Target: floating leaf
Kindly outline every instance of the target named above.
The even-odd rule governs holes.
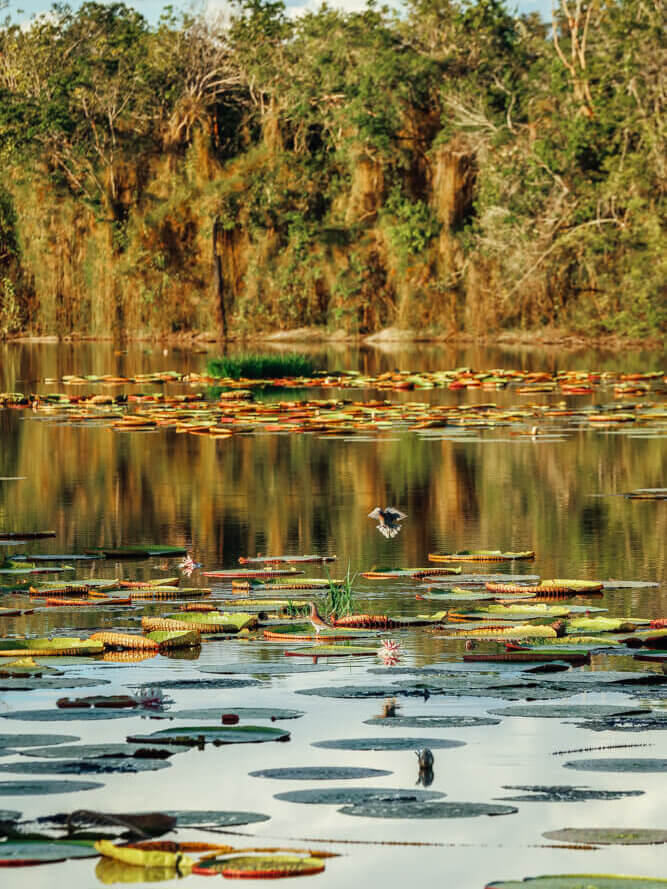
[[[516,881],[505,881],[489,883],[484,889],[663,889],[667,884],[667,880],[642,877],[631,877],[625,876],[580,874],[576,875],[542,876]]]
[[[639,828],[635,829],[625,828],[568,828],[559,830],[549,831],[543,833],[544,838],[570,844],[623,845],[667,844],[667,830]]]
[[[100,883],[105,884],[132,883],[140,883],[165,882],[171,880],[175,881],[182,876],[175,867],[145,867],[133,865],[107,858],[101,857],[95,868],[95,875]]]
[[[44,690],[65,689],[85,687],[93,687],[105,684],[109,684],[109,680],[101,679],[94,679],[78,677],[66,678],[60,678],[42,677],[44,678],[26,679],[12,679],[4,680],[0,679],[0,690],[5,691],[23,691]],[[2,716],[8,714],[0,714]]]
[[[152,750],[150,744],[134,744],[119,742],[117,743],[108,743],[77,745],[61,745],[36,748],[32,748],[21,751],[21,755],[27,757],[58,759],[75,758],[80,759],[115,758],[129,758],[137,756],[141,757],[161,759],[182,751],[183,747],[177,746],[167,748],[163,745],[156,746]]]
[[[622,758],[609,758],[607,759],[588,759],[568,762],[564,763],[564,767],[581,771],[614,772],[650,773],[667,771],[667,758],[642,758],[638,759]]]
[[[498,725],[502,720],[487,717],[465,716],[432,716],[428,715],[420,716],[398,716],[391,717],[374,717],[364,721],[364,724],[408,728],[453,728]]]
[[[290,791],[277,794],[273,798],[284,801],[307,804],[348,805],[354,805],[372,801],[391,802],[423,802],[429,800],[440,799],[445,796],[443,792],[415,789],[371,788],[324,788]]]
[[[0,866],[9,866],[13,867],[33,865],[61,861],[72,858],[87,858],[99,856],[92,844],[87,842],[59,841],[15,841],[11,840],[0,844]]]
[[[238,707],[227,705],[208,708],[200,708],[172,711],[151,713],[151,718],[188,719],[188,720],[213,719],[219,722],[223,714],[233,714],[242,719],[268,719],[272,721],[299,718],[305,715],[303,711],[282,708]]]
[[[325,665],[320,665],[288,661],[283,658],[281,661],[266,661],[233,663],[216,667],[202,667],[198,672],[209,674],[238,674],[275,675],[324,671],[330,669]]]
[[[187,690],[192,689],[228,689],[232,688],[236,689],[246,687],[262,685],[259,680],[249,679],[226,679],[208,680],[202,679],[166,680],[160,682],[160,686],[163,690],[170,689],[183,689]]]
[[[667,712],[652,712],[635,715],[628,715],[612,716],[594,719],[586,719],[575,724],[579,727],[595,731],[647,731],[667,729]]]
[[[154,771],[168,768],[171,764],[163,759],[102,757],[98,759],[64,760],[33,762],[24,760],[0,766],[0,773],[18,773],[36,775],[68,774],[79,775],[114,773],[134,773],[146,771]]]
[[[285,741],[289,739],[290,732],[280,729],[262,726],[186,726],[161,730],[148,735],[127,737],[128,742],[137,743],[157,743],[196,746],[202,743],[212,743],[216,745],[240,743],[256,743],[268,741]]]
[[[41,721],[45,722],[68,721],[82,721],[128,717],[130,714],[127,709],[93,708],[82,708],[62,709],[55,707],[48,709],[28,710],[4,713],[0,713],[0,718],[23,721]]]
[[[207,875],[219,873],[228,878],[259,878],[268,879],[273,878],[305,876],[320,873],[325,870],[325,863],[317,857],[284,854],[256,855],[237,855],[221,858],[204,860],[193,868],[193,873]]]
[[[388,751],[399,750],[414,750],[426,747],[434,749],[449,749],[464,746],[466,742],[435,738],[422,738],[406,737],[398,738],[384,737],[382,738],[364,738],[331,740],[327,741],[313,742],[311,746],[326,749],[353,750]]]
[[[628,706],[598,705],[585,704],[545,705],[527,705],[494,709],[487,711],[493,715],[538,718],[556,718],[560,719],[592,717],[625,716],[649,712],[647,708]]]
[[[280,768],[266,769],[250,772],[249,776],[285,780],[336,780],[369,778],[386,776],[393,773],[390,771],[358,767],[296,767],[292,768]]]
[[[371,801],[353,805],[345,806],[338,811],[343,814],[377,818],[429,819],[436,818],[466,818],[484,815],[494,816],[514,814],[518,812],[517,808],[512,806],[488,804],[484,803],[439,801],[435,802]]]
[[[513,790],[526,791],[523,795],[498,798],[512,802],[578,802],[594,800],[611,800],[643,795],[644,791],[610,791],[565,785],[550,786],[540,785],[503,785],[503,790]]]
[[[102,783],[86,781],[84,782],[66,781],[0,781],[0,796],[8,796],[23,795],[38,796],[44,794],[62,794],[95,789],[102,787]]]
[[[220,828],[257,823],[269,820],[270,816],[258,813],[231,811],[218,811],[177,810],[164,813],[176,819],[178,828],[197,828],[201,829],[212,828]]]
[[[44,734],[0,734],[0,748],[7,747],[17,748],[28,747],[49,746],[75,742],[80,740],[78,736],[68,735]]]

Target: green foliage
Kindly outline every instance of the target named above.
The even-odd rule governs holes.
[[[429,207],[422,201],[412,201],[404,197],[400,186],[395,186],[389,195],[384,207],[384,215],[387,220],[389,237],[396,251],[404,257],[415,256],[424,252],[428,247],[433,238],[437,236],[440,229],[440,225]]]
[[[355,605],[355,599],[353,589],[353,585],[357,577],[356,573],[352,574],[350,564],[348,563],[346,574],[341,581],[336,581],[332,579],[328,570],[327,566],[325,566],[328,583],[328,591],[324,606],[325,618],[329,619],[333,616],[339,618],[354,613]]]
[[[296,353],[282,355],[262,354],[248,354],[241,356],[227,356],[210,360],[207,365],[207,371],[209,375],[219,378],[241,379],[264,379],[290,377],[309,376],[314,372],[315,368],[311,361],[304,356]]]

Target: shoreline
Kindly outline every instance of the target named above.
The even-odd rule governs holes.
[[[640,338],[627,338],[611,334],[596,336],[586,336],[580,333],[554,328],[531,330],[508,330],[481,335],[465,333],[443,334],[390,327],[372,334],[350,334],[344,331],[331,331],[311,326],[292,329],[267,331],[250,335],[240,334],[227,337],[227,344],[251,344],[264,343],[270,347],[288,346],[294,349],[303,346],[353,345],[375,347],[395,347],[422,344],[441,344],[449,347],[490,346],[541,348],[564,348],[570,351],[589,349],[616,351],[622,349],[649,351],[665,350],[665,339],[660,337]],[[3,341],[20,343],[137,342],[149,342],[198,347],[224,343],[223,337],[213,331],[189,331],[174,333],[140,333],[135,335],[123,334],[119,336],[107,335],[69,334],[63,336],[48,334],[24,334],[8,337]]]

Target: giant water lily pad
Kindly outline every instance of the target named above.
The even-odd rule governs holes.
[[[483,815],[493,816],[515,814],[519,810],[513,806],[488,804],[484,803],[439,801],[434,802],[374,801],[345,806],[338,811],[343,814],[375,818],[419,819],[448,818],[462,818],[477,817]]]
[[[54,775],[61,774],[80,775],[114,773],[132,773],[161,770],[170,767],[170,763],[163,759],[102,757],[95,759],[67,760],[51,760],[40,762],[24,760],[0,766],[0,773],[17,773],[35,775]]]
[[[639,845],[667,843],[667,830],[662,829],[598,828],[567,828],[565,829],[544,832],[543,836],[548,839],[570,844],[621,845]]]
[[[581,771],[614,772],[650,773],[667,771],[667,758],[640,758],[636,759],[626,758],[604,758],[599,759],[587,759],[563,763],[564,767]]]
[[[228,689],[232,688],[236,689],[245,687],[258,686],[262,684],[259,680],[251,679],[239,679],[224,678],[215,680],[199,679],[167,680],[160,682],[160,688],[164,690],[169,689],[197,690],[214,689]]]
[[[339,739],[326,741],[314,742],[310,746],[327,749],[350,750],[391,751],[400,750],[415,750],[425,747],[433,749],[448,749],[465,746],[465,742],[453,740],[434,738],[427,738],[403,737],[399,738],[391,737],[384,737],[380,738],[369,738]]]
[[[15,748],[48,746],[64,744],[75,742],[81,739],[77,736],[69,735],[47,734],[0,734],[0,748],[10,747]]]
[[[257,823],[269,820],[270,816],[259,813],[236,811],[218,811],[177,810],[164,813],[176,819],[178,828],[196,828],[200,829],[213,828],[222,828]]]
[[[466,716],[462,715],[442,716],[432,716],[428,715],[420,716],[398,716],[391,717],[374,717],[364,721],[364,724],[402,728],[453,728],[498,725],[502,720],[486,717]]]
[[[98,854],[91,843],[71,841],[25,841],[8,841],[0,844],[0,866],[24,866],[61,861],[72,858],[84,858],[97,857]]]
[[[242,719],[267,719],[272,721],[299,718],[304,715],[304,711],[283,708],[241,707],[236,707],[232,705],[227,705],[210,708],[199,708],[157,713],[151,713],[151,718],[188,719],[189,720],[214,719],[219,723],[223,714],[230,714],[235,715]]]
[[[620,715],[588,719],[575,723],[578,727],[596,731],[620,731],[663,730],[667,729],[667,712],[657,711],[635,715]]]
[[[392,774],[390,771],[359,767],[302,767],[266,769],[250,772],[249,776],[284,780],[342,780],[380,777]]]
[[[295,662],[284,660],[275,662],[272,661],[262,662],[235,663],[213,667],[200,668],[199,673],[216,674],[244,674],[275,675],[324,671],[330,669],[325,665],[308,664],[300,661]]]
[[[0,796],[39,796],[45,794],[62,794],[95,789],[102,787],[102,783],[87,781],[70,781],[66,780],[60,781],[39,780],[31,781],[22,781],[0,781]]]
[[[121,742],[117,743],[107,743],[76,745],[64,744],[55,746],[39,747],[34,747],[20,751],[23,757],[62,759],[74,758],[78,759],[115,758],[145,757],[152,758],[163,758],[182,751],[183,747],[175,746],[168,748],[163,745],[157,746],[152,750],[150,744],[133,744]]]
[[[131,716],[132,712],[125,709],[97,708],[82,708],[62,709],[55,707],[48,709],[28,710],[4,713],[0,713],[1,718],[23,721],[38,721],[45,722],[68,721],[84,721],[102,719],[111,719]]]
[[[325,870],[325,863],[321,859],[307,855],[287,854],[280,853],[276,854],[231,855],[215,859],[207,859],[196,865],[193,869],[193,873],[207,875],[220,874],[228,878],[275,878],[304,876],[320,873]]]
[[[77,677],[68,678],[64,677],[61,678],[44,677],[24,679],[22,678],[6,679],[0,679],[0,691],[21,691],[54,690],[84,687],[93,687],[105,684],[109,684],[109,680]]]
[[[550,786],[542,785],[503,785],[503,790],[516,790],[526,792],[521,795],[497,798],[513,802],[578,802],[594,800],[611,800],[643,795],[644,791],[608,791],[589,788],[565,785]]]
[[[489,883],[484,889],[663,889],[667,884],[667,880],[650,878],[607,875],[587,875],[564,875],[535,877],[517,881],[505,881]]]
[[[288,791],[277,794],[273,798],[284,801],[307,804],[354,805],[372,801],[395,802],[415,802],[422,803],[429,800],[441,799],[445,796],[443,792],[415,789],[373,788],[369,787],[355,788],[329,788],[325,787],[305,790]]]
[[[263,726],[250,726],[195,726],[177,727],[161,730],[148,735],[131,736],[127,738],[128,742],[141,744],[145,743],[170,744],[190,746],[197,746],[201,743],[212,743],[216,745],[240,743],[257,743],[269,741],[288,741],[291,733],[281,729]]]
[[[391,685],[377,685],[373,686],[361,685],[355,686],[334,686],[310,688],[297,690],[297,694],[335,698],[357,698],[361,699],[368,698],[380,698],[395,695],[399,693],[396,688]]]
[[[493,709],[488,712],[494,715],[509,717],[551,718],[566,719],[573,718],[623,716],[640,714],[650,712],[648,708],[625,706],[578,704],[552,705],[526,705]]]

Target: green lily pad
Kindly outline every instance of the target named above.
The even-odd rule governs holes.
[[[484,889],[663,889],[667,884],[667,880],[650,878],[607,875],[587,875],[570,875],[542,876],[516,881],[505,881],[489,883]]]
[[[33,781],[22,781],[0,781],[0,796],[39,796],[45,794],[63,794],[100,788],[105,785],[98,782],[84,781]]]
[[[539,785],[503,785],[503,790],[513,790],[526,791],[523,795],[496,798],[512,802],[578,802],[594,800],[612,800],[642,795],[645,791],[609,791],[566,785],[551,786]]]
[[[80,740],[79,736],[48,734],[0,734],[0,748],[9,747],[15,748],[32,747],[49,746],[75,742]]]
[[[250,772],[249,776],[285,780],[341,780],[380,777],[392,774],[390,771],[358,767],[295,767],[293,768],[280,768],[266,769]]]
[[[0,679],[0,690],[5,691],[18,691],[51,690],[66,689],[84,687],[92,687],[104,684],[109,684],[109,680],[76,677],[68,678],[59,678],[44,677],[40,678],[23,679],[21,678],[9,679]]]
[[[667,771],[667,758],[641,758],[637,759],[625,758],[589,759],[568,762],[564,763],[564,767],[577,770],[585,771],[608,772],[654,773]]]
[[[98,857],[98,853],[91,842],[55,841],[8,841],[0,844],[0,866],[4,865],[12,867],[61,861],[72,858],[85,858]]]
[[[635,829],[623,828],[568,828],[564,829],[544,832],[543,836],[548,839],[571,844],[620,845],[639,845],[667,843],[667,830],[639,828]]]
[[[199,811],[176,810],[164,813],[177,819],[177,827],[182,828],[197,828],[201,829],[212,828],[220,828],[257,823],[269,820],[270,816],[259,813],[236,811]]]
[[[301,718],[305,711],[279,708],[243,707],[225,706],[219,705],[218,707],[208,708],[199,708],[157,713],[151,713],[151,718],[187,719],[189,720],[214,719],[219,723],[223,714],[233,714],[242,719],[267,719],[272,721]]]
[[[459,715],[457,716],[410,716],[374,717],[364,721],[364,724],[408,728],[453,728],[498,725],[502,720],[486,717],[467,716]]]
[[[439,818],[466,818],[484,815],[494,816],[514,814],[518,812],[517,808],[512,806],[481,803],[440,801],[434,802],[370,801],[363,803],[345,806],[337,811],[343,814],[375,818],[428,819]]]
[[[355,805],[373,801],[386,802],[415,802],[420,803],[430,800],[441,799],[445,796],[443,792],[415,789],[371,788],[328,788],[324,787],[305,790],[288,791],[277,794],[273,798],[284,801],[309,804],[344,805]]]
[[[150,745],[119,742],[117,743],[109,743],[74,745],[66,744],[54,746],[32,748],[21,750],[21,755],[25,757],[56,759],[67,759],[71,758],[82,759],[113,758],[130,758],[135,756],[160,759],[183,751],[183,747],[175,746],[168,748],[163,745],[156,746],[152,750]]]
[[[50,709],[28,710],[5,713],[0,713],[0,718],[23,721],[40,721],[45,722],[68,721],[82,721],[119,718],[131,716],[133,712],[126,709],[96,708],[60,708],[54,707]]]
[[[209,674],[244,674],[275,675],[324,671],[330,669],[327,665],[308,664],[300,661],[294,662],[284,659],[276,662],[269,661],[263,662],[234,663],[217,667],[200,668],[199,672]]]
[[[63,774],[80,775],[114,773],[134,773],[146,771],[154,771],[168,768],[171,764],[163,759],[102,757],[97,759],[63,760],[53,760],[38,762],[24,760],[0,766],[0,773],[17,773],[35,775],[46,775]]]
[[[499,708],[487,711],[494,715],[519,717],[568,719],[572,718],[623,716],[640,714],[650,712],[648,708],[628,706],[569,704],[561,705],[527,705]]]
[[[196,746],[203,742],[216,745],[240,743],[258,743],[268,741],[289,741],[290,733],[285,730],[263,726],[186,726],[161,730],[148,735],[128,736],[127,741],[133,743],[159,743],[190,746]]]
[[[381,738],[368,738],[342,739],[314,742],[310,746],[327,749],[352,750],[392,751],[399,750],[415,750],[427,747],[434,749],[450,749],[465,746],[465,742],[438,738],[422,738],[406,737],[398,738],[385,737]]]

